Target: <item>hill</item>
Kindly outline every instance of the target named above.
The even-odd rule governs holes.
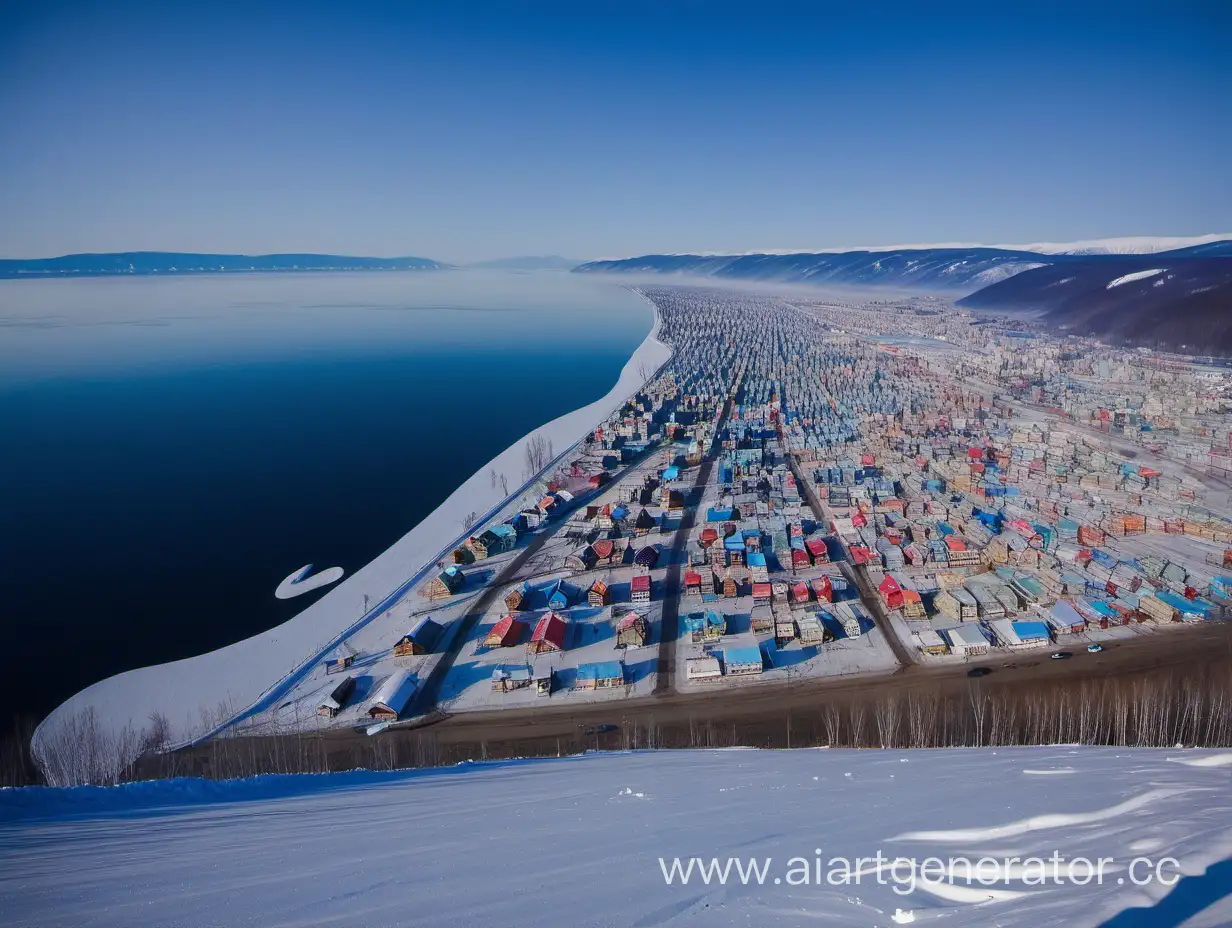
[[[0,904],[8,926],[258,925],[457,926],[654,926],[730,928],[772,924],[878,926],[912,923],[1023,928],[1043,926],[1227,925],[1232,917],[1232,808],[1227,789],[1231,755],[1204,751],[1065,747],[936,750],[702,750],[594,754],[557,759],[470,764],[434,770],[263,777],[239,781],[155,780],[122,787],[0,790]]]
[[[1228,243],[1148,256],[1105,256],[1036,267],[984,288],[958,301],[958,306],[992,310],[1033,310],[1042,313],[1041,321],[1056,330],[1096,337],[1110,343],[1166,349],[1192,354],[1232,355],[1232,257],[1192,257],[1192,253],[1220,255],[1226,253]]]
[[[169,252],[125,252],[120,253],[77,254],[37,259],[0,259],[0,278],[54,277],[129,275],[306,271],[373,270],[429,270],[444,267],[440,262],[420,257],[379,258],[316,254],[235,255]]]

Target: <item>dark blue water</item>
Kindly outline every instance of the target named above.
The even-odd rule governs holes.
[[[0,489],[0,645],[8,659],[0,694],[10,710],[40,715],[88,684],[122,670],[202,653],[266,629],[297,613],[324,591],[281,602],[272,595],[280,579],[307,562],[355,571],[417,523],[490,458],[541,423],[604,395],[651,324],[650,308],[626,292],[560,275],[448,275],[426,282],[409,275],[358,275],[330,278],[177,279],[85,282],[25,281],[1,293],[0,428],[4,448]]]

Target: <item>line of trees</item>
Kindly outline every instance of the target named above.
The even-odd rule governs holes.
[[[572,754],[581,751],[744,746],[775,748],[821,746],[856,748],[917,748],[1037,745],[1064,743],[1134,747],[1232,747],[1232,662],[1222,661],[1189,669],[1014,687],[973,681],[965,691],[895,688],[877,695],[855,694],[831,698],[818,689],[815,705],[746,716],[724,716],[722,707],[688,716],[638,714],[610,733],[526,737],[513,730],[497,739],[477,736],[467,741],[460,732],[430,727],[389,731],[374,737],[322,729],[305,733],[248,733],[219,737],[194,748],[167,752],[167,720],[154,715],[144,729],[107,736],[88,710],[60,727],[57,737],[40,741],[38,762],[42,775],[34,774],[28,752],[11,740],[0,747],[0,777],[7,786],[39,781],[53,785],[100,784],[187,775],[226,778],[275,773],[332,772],[358,768],[385,770],[443,765],[472,760]]]

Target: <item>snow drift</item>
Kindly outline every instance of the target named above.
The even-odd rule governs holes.
[[[1013,928],[1162,925],[1217,926],[1232,920],[1232,802],[1225,754],[1202,751],[1055,747],[901,751],[753,750],[650,752],[465,765],[437,770],[264,777],[230,782],[179,780],[62,790],[35,788],[0,791],[0,908],[10,926],[262,925],[417,926],[710,926],[927,924]],[[982,861],[979,881],[962,871],[961,861]],[[898,860],[919,862],[917,877]]]

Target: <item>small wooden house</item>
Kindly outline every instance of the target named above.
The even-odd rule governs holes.
[[[476,557],[475,553],[471,547],[467,545],[463,545],[452,551],[452,559],[454,564],[459,565],[469,565],[475,562]]]
[[[344,643],[339,646],[333,653],[331,657],[327,658],[324,662],[325,673],[329,675],[344,672],[352,666],[356,657],[356,652]]]
[[[607,583],[601,579],[597,579],[590,587],[587,594],[588,604],[593,607],[602,607],[608,604],[609,592],[609,588]]]
[[[317,714],[324,717],[333,718],[337,716],[355,690],[356,681],[354,676],[348,675],[336,685],[329,695],[318,705]]]
[[[490,648],[501,647],[510,647],[519,643],[524,635],[526,624],[517,619],[511,614],[507,614],[499,619],[491,628],[484,640],[485,646]]]
[[[565,567],[570,570],[577,572],[589,571],[595,567],[598,557],[593,547],[588,545],[566,556]]]
[[[639,648],[645,646],[649,639],[649,624],[643,615],[635,611],[628,611],[616,620],[616,648]]]
[[[461,590],[465,582],[465,576],[457,564],[447,566],[425,588],[424,595],[431,599],[445,598],[453,595]]]
[[[505,595],[504,600],[507,609],[511,612],[527,610],[530,608],[529,600],[533,591],[529,583],[524,581],[523,583],[513,588]]]
[[[634,564],[639,567],[649,570],[655,568],[658,562],[660,554],[659,546],[654,544],[649,544],[639,549],[634,556]]]
[[[773,631],[774,627],[774,615],[772,609],[767,606],[754,606],[751,611],[750,622],[751,631],[755,634],[767,634]]]
[[[686,570],[684,573],[684,583],[686,595],[691,595],[700,598],[702,595],[702,577],[699,572],[692,570]]]
[[[822,645],[825,641],[827,636],[824,627],[816,614],[808,613],[801,616],[796,620],[797,632],[801,644],[807,646]]]
[[[770,606],[772,598],[772,587],[770,583],[754,583],[752,592],[754,605],[759,605]]]
[[[548,612],[540,618],[535,628],[528,646],[528,651],[537,654],[565,650],[565,644],[567,629],[567,619],[555,612]]]
[[[393,651],[394,657],[403,657],[430,653],[440,637],[444,628],[430,617],[424,617],[414,627],[411,632],[401,638],[394,647]]]
[[[726,618],[725,614],[716,610],[706,610],[702,612],[690,613],[684,617],[684,626],[690,637],[691,642],[697,644],[715,643],[721,639],[726,630]]]
[[[726,598],[736,598],[739,594],[739,585],[736,579],[730,572],[726,572],[722,579],[721,586],[721,595]]]
[[[369,703],[368,714],[371,719],[394,721],[405,710],[416,690],[417,685],[416,680],[407,669],[399,669],[384,680]]]

